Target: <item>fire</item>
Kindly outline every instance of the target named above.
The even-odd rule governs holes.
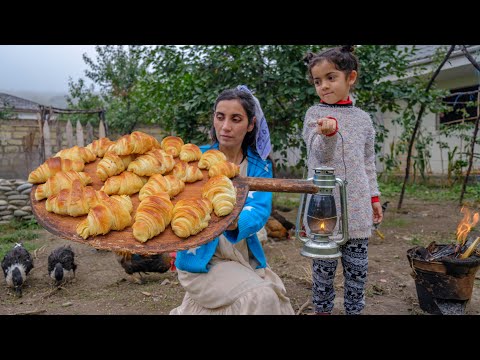
[[[325,223],[323,222],[321,222],[320,226],[320,230],[325,230]]]
[[[457,227],[457,232],[456,230],[457,238],[457,242],[461,243],[462,247],[464,244],[468,234],[473,227],[478,223],[480,217],[478,213],[473,213],[473,217],[471,212],[466,207],[462,207],[461,212],[465,215]]]

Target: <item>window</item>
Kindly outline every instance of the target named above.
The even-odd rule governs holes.
[[[476,85],[467,87],[450,90],[451,94],[443,99],[444,103],[452,107],[450,112],[440,114],[439,119],[439,125],[460,123],[466,121],[474,121],[477,116],[477,103],[479,87],[480,86]]]

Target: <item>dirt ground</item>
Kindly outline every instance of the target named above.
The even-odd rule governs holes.
[[[38,230],[37,249],[34,253],[34,267],[24,287],[23,297],[17,299],[3,281],[0,287],[0,314],[91,314],[95,315],[112,314],[134,314],[139,315],[166,314],[181,303],[184,292],[177,280],[175,272],[145,275],[144,284],[134,283],[118,263],[113,253],[106,251],[98,251],[92,247],[59,238],[42,229]],[[414,281],[406,255],[407,249],[417,245],[426,245],[435,240],[440,243],[446,243],[448,239],[454,240],[456,227],[462,216],[456,204],[447,202],[423,203],[406,199],[401,212],[396,211],[396,199],[390,199],[391,203],[385,214],[385,219],[380,229],[385,236],[384,240],[373,234],[369,246],[369,266],[364,315],[416,315],[427,314],[420,309]],[[270,240],[264,247],[270,267],[283,279],[295,313],[308,314],[313,310],[309,302],[311,295],[311,260],[300,255],[301,243],[293,238],[289,240],[277,241]],[[75,252],[78,266],[76,279],[56,289],[47,273],[47,258],[52,249],[64,244],[70,244]],[[466,314],[475,315],[480,314],[480,273],[477,273],[472,296],[466,308]],[[334,314],[343,315],[343,277],[339,264],[335,281],[337,293],[335,303]],[[296,215],[296,209],[282,214],[293,222]]]

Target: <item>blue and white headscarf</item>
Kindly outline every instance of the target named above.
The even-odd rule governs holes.
[[[257,120],[256,146],[256,149],[261,158],[264,160],[266,159],[271,151],[271,147],[270,136],[267,122],[259,102],[257,99],[246,85],[241,85],[237,86],[238,90],[244,91],[252,95],[256,105],[255,108],[255,116]]]

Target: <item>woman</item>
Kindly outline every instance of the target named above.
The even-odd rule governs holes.
[[[244,314],[294,314],[290,301],[285,295],[285,288],[280,278],[268,267],[263,249],[256,234],[265,224],[271,212],[272,194],[268,192],[250,192],[243,209],[235,222],[230,225],[222,235],[208,243],[198,247],[178,252],[175,264],[177,268],[179,281],[186,291],[182,304],[169,314],[221,314],[225,315]],[[259,148],[256,143],[257,137],[256,111],[262,121],[264,120],[259,104],[247,88],[242,86],[235,89],[224,90],[215,101],[213,124],[211,135],[214,144],[201,147],[202,152],[212,149],[218,149],[226,155],[227,160],[240,166],[240,175],[245,176],[272,178],[272,162],[260,156],[257,149],[265,150],[264,141]]]

